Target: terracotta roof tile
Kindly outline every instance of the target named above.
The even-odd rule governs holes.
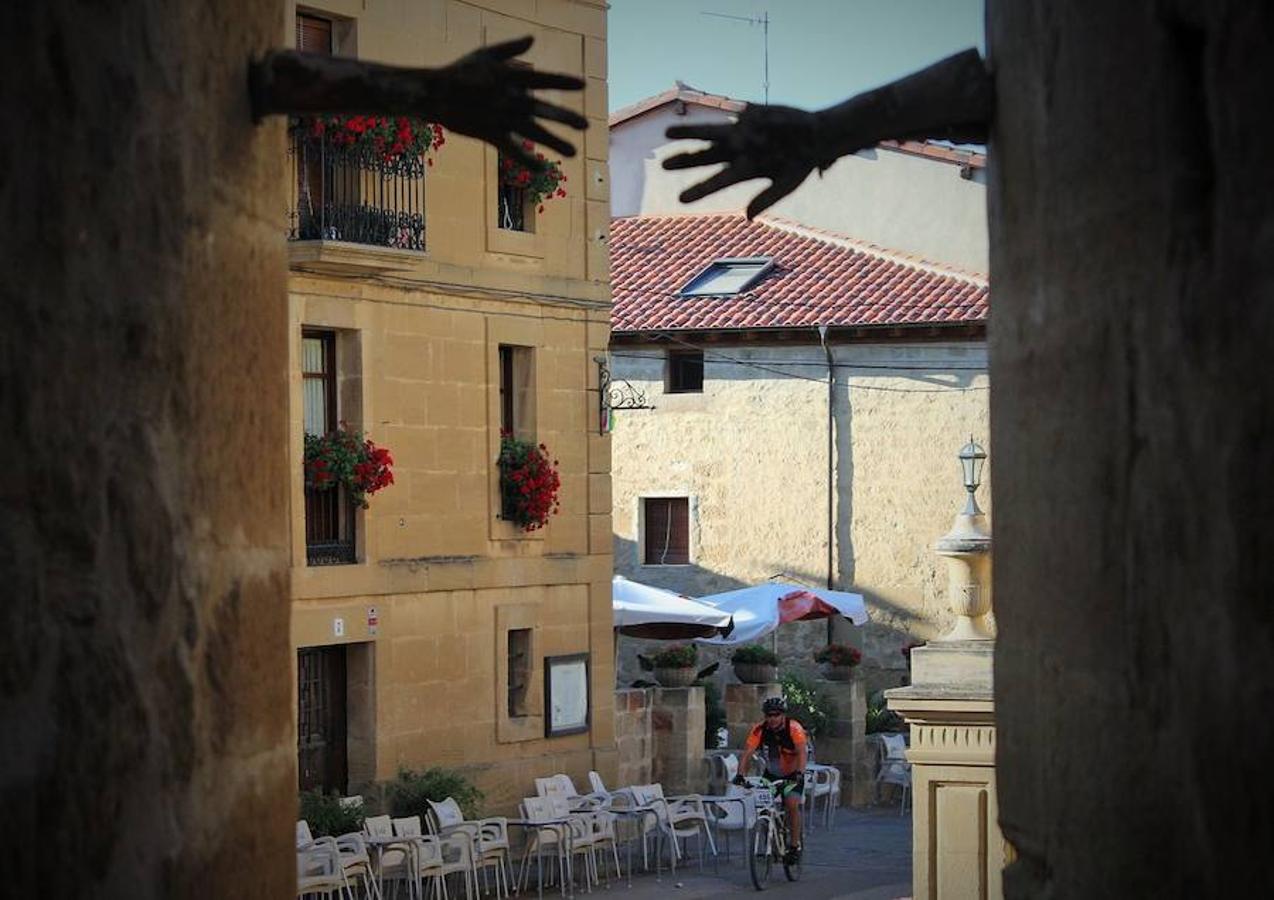
[[[986,277],[925,262],[871,245],[773,218],[750,221],[737,214],[624,217],[612,220],[610,233],[611,283],[614,300],[611,323],[614,331],[771,328],[822,325],[838,326],[984,322],[988,314]],[[775,267],[746,293],[728,297],[681,297],[676,292],[717,258],[771,256]]]

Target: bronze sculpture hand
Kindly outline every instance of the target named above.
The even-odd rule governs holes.
[[[797,188],[813,169],[826,170],[837,158],[891,139],[937,138],[958,141],[985,142],[990,121],[993,97],[992,80],[976,50],[970,49],[890,84],[856,96],[838,105],[813,113],[785,106],[747,106],[735,123],[669,127],[666,133],[671,140],[684,138],[708,141],[709,147],[668,157],[662,167],[672,170],[725,162],[721,171],[682,192],[680,199],[687,204],[733,184],[755,178],[768,178],[772,183],[749,202],[747,216],[752,218]]]
[[[537,99],[532,92],[545,89],[581,90],[585,82],[576,76],[541,72],[509,63],[532,46],[532,36],[478,49],[443,67],[412,69],[297,51],[273,51],[250,68],[250,88],[254,117],[272,114],[347,114],[405,115],[427,119],[455,132],[480,139],[535,169],[543,166],[521,146],[521,139],[530,139],[568,157],[575,155],[574,145],[549,131],[540,121],[557,122],[580,131],[587,127],[587,118],[572,110]]]

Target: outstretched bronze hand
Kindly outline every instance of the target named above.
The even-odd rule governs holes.
[[[670,127],[665,134],[672,139],[696,139],[710,142],[706,149],[673,155],[664,161],[663,168],[673,170],[725,162],[722,170],[682,192],[679,199],[687,204],[736,183],[756,178],[768,178],[772,183],[749,202],[747,216],[754,217],[797,188],[813,169],[826,170],[837,158],[891,139],[937,138],[965,142],[985,142],[994,98],[992,81],[978,52],[972,48],[883,87],[856,96],[837,105],[814,113],[783,106],[748,106],[735,123]]]
[[[533,169],[542,165],[522,147],[520,139],[530,139],[568,157],[575,155],[574,145],[549,131],[540,120],[557,122],[583,131],[588,121],[578,112],[537,99],[532,92],[541,89],[581,90],[585,82],[572,75],[541,72],[509,62],[529,49],[534,40],[530,36],[476,50],[443,67],[411,69],[296,51],[272,51],[250,69],[250,87],[254,117],[272,114],[355,114],[406,115],[424,118],[458,133],[481,139]]]
[[[789,107],[757,105],[744,108],[736,123],[670,127],[665,134],[671,139],[687,138],[709,141],[710,146],[702,150],[675,155],[665,160],[662,167],[672,170],[725,162],[726,166],[715,174],[682,192],[679,199],[687,204],[736,183],[756,178],[770,178],[771,184],[752,199],[747,208],[747,217],[752,218],[794,190],[816,166],[821,172],[835,161],[835,155],[819,149],[822,143],[820,114]]]

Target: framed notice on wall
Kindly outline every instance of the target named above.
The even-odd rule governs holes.
[[[589,730],[589,653],[545,657],[544,673],[545,685],[544,695],[546,700],[545,735],[549,737],[581,733]]]

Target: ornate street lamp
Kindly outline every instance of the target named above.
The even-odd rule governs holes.
[[[969,517],[983,514],[976,502],[975,493],[980,485],[982,472],[987,456],[985,450],[974,441],[971,435],[969,441],[960,451],[958,455],[963,473],[963,483],[968,494],[965,507],[962,514]]]

